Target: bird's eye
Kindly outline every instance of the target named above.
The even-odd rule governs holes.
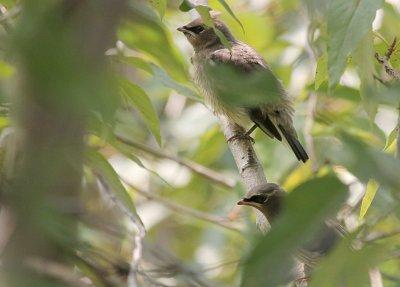
[[[262,204],[263,203],[266,201],[267,197],[262,195],[256,195],[252,196],[249,200],[249,201]]]
[[[204,27],[201,25],[197,25],[199,26],[196,26],[188,28],[188,30],[189,30],[195,33],[196,34],[198,34],[204,31]]]

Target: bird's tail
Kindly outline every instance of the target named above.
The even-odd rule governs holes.
[[[295,136],[288,133],[286,129],[281,125],[279,123],[278,127],[288,143],[290,147],[293,151],[298,160],[300,160],[305,163],[309,158],[308,154],[306,152],[301,144]]]

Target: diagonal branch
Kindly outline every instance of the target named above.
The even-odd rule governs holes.
[[[192,161],[185,159],[179,157],[174,155],[168,154],[162,151],[157,150],[141,143],[134,141],[130,140],[120,136],[116,136],[118,140],[125,144],[140,150],[159,158],[163,158],[171,160],[176,162],[183,166],[188,168],[195,173],[211,180],[227,188],[233,188],[236,184],[234,180],[225,176],[224,175]]]

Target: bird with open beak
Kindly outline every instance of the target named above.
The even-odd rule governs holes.
[[[213,110],[214,114],[226,116],[231,121],[244,128],[251,127],[245,135],[236,135],[228,140],[233,140],[237,138],[250,137],[251,132],[257,127],[270,137],[286,141],[294,153],[297,159],[306,162],[309,157],[299,141],[294,127],[292,118],[294,111],[292,100],[287,94],[281,83],[272,73],[264,59],[250,46],[236,39],[230,30],[219,18],[220,13],[211,10],[210,14],[214,22],[215,28],[223,34],[230,45],[230,49],[225,47],[213,28],[206,25],[200,17],[188,24],[177,29],[184,34],[194,49],[194,54],[191,59],[193,66],[193,77],[195,82],[205,99],[206,104]],[[261,80],[265,82],[268,78],[276,86],[274,96],[258,86],[254,81],[256,75],[266,75]],[[234,92],[238,92],[236,87],[240,88],[239,95],[242,103],[236,104],[227,99],[226,93],[232,97]],[[257,103],[251,102],[246,105],[246,100],[250,98],[252,90],[256,90],[258,94]],[[233,73],[229,74],[226,70],[212,69],[224,66],[230,68]]]

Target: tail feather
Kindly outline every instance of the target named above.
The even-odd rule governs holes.
[[[305,163],[309,158],[309,157],[304,149],[301,144],[295,136],[289,134],[282,125],[279,124],[278,126],[283,135],[287,141],[289,145],[293,151],[298,160],[300,160]]]

